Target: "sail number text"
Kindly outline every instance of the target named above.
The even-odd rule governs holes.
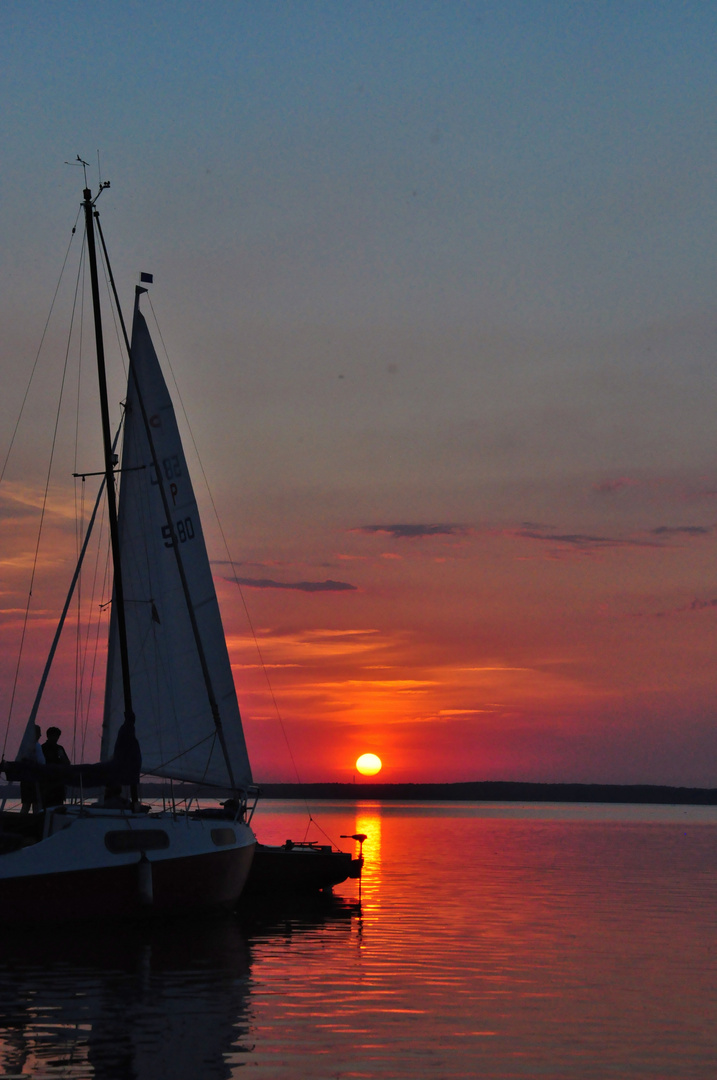
[[[161,469],[166,486],[171,497],[173,505],[176,505],[176,498],[179,491],[175,481],[183,475],[182,465],[178,454],[161,459]],[[191,517],[175,520],[174,529],[178,541],[182,544],[195,538],[195,528]],[[165,524],[160,528],[165,547],[169,548],[173,547],[172,530],[169,524]],[[150,468],[150,481],[154,486],[159,483],[153,463]]]
[[[175,521],[175,529],[179,542],[183,543],[195,537],[195,531],[191,516]],[[170,525],[163,525],[161,530],[164,541],[164,546],[170,548],[173,546]]]
[[[181,476],[182,472],[179,456],[175,454],[161,460],[161,464],[165,479],[170,481]],[[150,467],[151,484],[157,484],[158,482],[153,462]]]
[[[171,496],[173,505],[176,505],[178,490],[176,479],[182,476],[182,464],[181,466],[179,455],[172,455],[169,457],[162,459],[161,465],[164,476],[165,484],[165,488]],[[156,470],[153,462],[150,467],[150,482],[154,485],[158,485],[158,480]]]

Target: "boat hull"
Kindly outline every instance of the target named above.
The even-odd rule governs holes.
[[[290,844],[282,846],[257,844],[250,874],[246,886],[245,895],[266,894],[282,895],[303,894],[329,889],[351,877],[359,876],[358,860],[354,860],[350,854],[333,850],[327,846]]]
[[[31,924],[79,920],[129,918],[232,907],[241,894],[249,874],[255,846],[253,832],[243,823],[227,823],[224,828],[208,828],[204,822],[172,815],[56,815],[44,839],[17,851],[0,854],[0,923]]]

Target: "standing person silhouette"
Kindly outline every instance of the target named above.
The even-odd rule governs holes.
[[[38,786],[37,780],[23,780],[20,785],[21,793],[21,813],[28,814],[31,810],[36,813],[39,809]],[[25,757],[26,760],[39,764],[45,764],[44,754],[40,744],[41,728],[35,724],[35,741],[32,748]]]
[[[70,760],[66,752],[58,741],[61,734],[61,729],[51,726],[47,731],[47,739],[41,748],[47,765],[71,765]],[[64,804],[66,793],[66,788],[63,782],[56,780],[48,780],[42,786],[42,801],[45,808]]]

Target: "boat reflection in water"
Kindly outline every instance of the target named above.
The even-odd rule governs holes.
[[[349,932],[355,905],[327,897],[280,910],[205,919],[176,919],[167,922],[39,929],[0,935],[0,1075],[61,1076],[99,1080],[160,1080],[185,1076],[211,1080],[229,1080],[253,1050],[251,995],[251,947],[247,939],[249,932],[259,941],[311,932],[330,920]]]
[[[0,939],[3,960],[0,975],[0,1011],[3,1017],[0,1065],[1,1074],[64,1075],[137,1080],[174,1076],[195,1076],[215,1080],[231,1076],[226,1055],[246,1051],[248,1030],[247,1005],[250,956],[244,934],[232,917],[215,920],[173,920],[164,925],[80,927],[63,931],[38,929]]]

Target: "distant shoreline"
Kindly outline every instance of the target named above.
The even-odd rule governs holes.
[[[328,800],[333,799],[360,801],[367,799],[414,801],[540,802],[583,803],[621,803],[687,805],[717,805],[717,788],[712,789],[658,785],[636,785],[481,781],[440,784],[432,783],[411,783],[389,784],[362,781],[358,783],[299,783],[258,784],[261,795],[266,798]]]
[[[483,781],[444,783],[380,783],[363,781],[354,783],[256,783],[261,798],[304,801],[339,800],[353,802],[371,800],[419,802],[426,801],[545,803],[592,803],[690,805],[717,806],[717,788],[674,787],[665,785],[638,785]],[[192,784],[173,784],[174,797],[179,800],[194,797],[222,800],[231,793]],[[141,784],[141,793],[144,798],[157,798],[167,794],[168,785],[151,780]],[[19,788],[14,785],[0,785],[0,795],[7,799],[19,799]]]

